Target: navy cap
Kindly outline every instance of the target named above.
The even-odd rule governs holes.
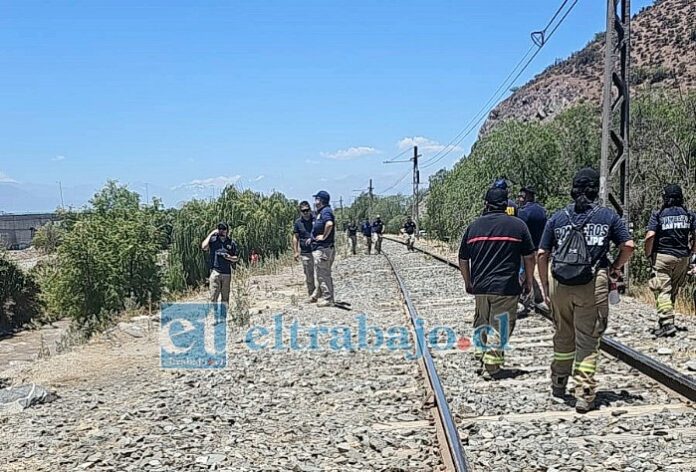
[[[498,178],[494,183],[492,187],[493,188],[503,189],[506,190],[508,189],[508,185],[506,180],[504,179],[506,178]]]
[[[220,222],[219,224],[218,222],[217,229],[220,230],[228,230],[228,224],[225,222]]]
[[[680,186],[676,184],[670,184],[665,186],[663,190],[663,195],[668,198],[674,198],[683,199],[683,194],[682,190]]]
[[[328,203],[329,201],[330,203],[330,194],[327,192],[323,190],[320,191],[316,193],[318,194],[313,195],[314,198],[318,198]]]
[[[491,188],[486,192],[485,200],[488,204],[496,206],[507,204],[508,200],[508,193],[506,189],[498,188]]]

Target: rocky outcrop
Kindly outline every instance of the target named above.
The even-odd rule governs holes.
[[[631,28],[631,68],[630,79],[632,93],[639,94],[649,87],[690,89],[696,87],[696,0],[659,0],[651,7],[646,8],[633,17]],[[524,121],[542,121],[550,119],[570,106],[586,101],[599,105],[601,100],[604,51],[604,35],[599,33],[583,49],[572,54],[568,59],[556,62],[519,89],[493,109],[480,131],[480,135],[485,135],[498,124],[506,120],[513,119]]]

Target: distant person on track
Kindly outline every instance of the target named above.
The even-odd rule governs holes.
[[[292,244],[294,257],[297,262],[301,261],[305,277],[305,283],[309,297],[307,302],[312,303],[317,302],[320,293],[318,286],[315,281],[315,272],[314,261],[312,251],[312,234],[314,223],[314,219],[309,202],[303,201],[299,204],[300,217],[295,220],[293,227],[293,235]]]
[[[335,256],[335,218],[330,205],[330,196],[328,192],[321,190],[314,196],[315,200],[316,214],[313,225],[312,236],[312,243],[314,266],[321,299],[316,306],[323,307],[334,306],[334,288],[332,276],[332,267]]]
[[[518,205],[513,200],[509,199],[508,200],[505,211],[507,215],[514,216],[518,216]],[[508,193],[509,189],[507,181],[504,177],[500,177],[493,182],[492,188],[504,189]]]
[[[518,217],[524,221],[530,232],[535,251],[538,250],[542,235],[547,222],[547,211],[543,206],[536,202],[536,193],[534,187],[527,185],[520,190],[517,201],[519,205]],[[522,299],[523,309],[522,314],[527,314],[534,309],[535,303],[540,303],[544,300],[540,287],[535,278],[533,280],[534,290]],[[524,266],[521,267],[521,279],[524,279]]]
[[[403,226],[401,231],[404,236],[405,242],[408,250],[413,252],[416,238],[416,232],[417,230],[415,222],[413,222],[412,218],[409,216]]]
[[[358,227],[355,221],[351,221],[347,227],[346,231],[350,244],[352,254],[356,256],[357,236]]]
[[[690,265],[693,267],[696,262],[696,216],[685,207],[682,190],[679,185],[672,184],[665,187],[662,194],[663,202],[661,209],[652,213],[647,228],[645,239],[645,254],[651,262],[652,274],[649,285],[655,296],[658,320],[658,326],[653,332],[656,337],[674,336],[677,331],[674,322],[674,304],[679,291],[685,284]]]
[[[369,255],[371,254],[372,246],[372,226],[369,220],[365,219],[362,225],[361,230],[362,234],[363,234],[366,246],[366,254]]]
[[[220,222],[215,229],[208,234],[201,244],[202,250],[210,252],[209,261],[210,274],[209,279],[210,302],[214,304],[218,303],[220,297],[221,301],[226,307],[229,303],[231,278],[235,265],[238,260],[238,248],[236,243],[232,239],[228,237],[229,228],[226,222]]]
[[[374,241],[375,250],[377,254],[381,254],[382,241],[383,239],[384,225],[379,215],[377,215],[376,218],[372,224],[372,229]]]
[[[535,261],[534,249],[530,233],[525,224],[519,218],[509,218],[506,213],[508,205],[508,192],[500,188],[492,188],[485,194],[485,213],[468,226],[462,239],[459,251],[459,266],[464,280],[467,293],[475,295],[475,310],[474,329],[481,328],[480,338],[484,346],[476,346],[476,356],[483,364],[482,374],[486,380],[496,380],[504,377],[504,346],[514,330],[518,303],[520,294],[531,290]],[[526,276],[523,290],[520,285],[519,272],[520,260],[524,261]]]
[[[599,355],[599,340],[607,328],[609,310],[608,301],[609,281],[619,279],[621,269],[630,258],[635,247],[625,223],[616,212],[597,203],[600,178],[594,169],[586,168],[577,172],[573,179],[571,195],[574,202],[556,213],[549,219],[540,243],[538,256],[539,270],[545,301],[551,307],[555,326],[554,343],[554,359],[551,366],[552,395],[564,399],[568,380],[572,374],[575,384],[576,412],[585,413],[594,409],[597,384],[595,377]],[[619,254],[612,264],[607,257],[611,243],[619,247]],[[553,281],[549,284],[549,259],[552,255],[551,273]]]

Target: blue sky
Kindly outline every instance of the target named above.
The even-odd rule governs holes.
[[[560,4],[561,0],[454,1],[363,0],[177,1],[45,1],[0,1],[0,212],[52,210],[60,203],[57,181],[61,181],[66,205],[80,206],[109,178],[128,184],[133,190],[163,197],[169,207],[195,196],[211,196],[228,182],[261,191],[279,190],[294,198],[307,198],[320,188],[347,202],[373,178],[377,193],[393,185],[408,169],[408,164],[381,164],[416,141],[426,158],[448,143],[481,107],[530,45],[529,33],[544,26]],[[555,60],[583,47],[604,25],[604,2],[582,0],[518,82],[523,83]],[[475,132],[440,163],[449,167],[473,144]],[[410,192],[408,176],[394,191]],[[652,1],[634,0],[634,12]]]

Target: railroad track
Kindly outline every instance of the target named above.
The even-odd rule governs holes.
[[[607,337],[602,344],[604,352],[598,374],[600,384],[597,399],[600,408],[586,415],[575,414],[572,398],[561,401],[550,397],[549,367],[552,357],[552,325],[541,316],[531,316],[518,321],[506,361],[511,376],[503,380],[486,382],[475,372],[478,366],[471,353],[458,348],[456,344],[445,350],[432,349],[430,355],[424,354],[422,365],[426,371],[439,419],[441,449],[445,450],[444,462],[454,470],[634,470],[661,470],[696,471],[696,455],[693,444],[696,437],[696,411],[691,401],[695,391],[692,379]],[[441,325],[451,327],[458,335],[471,337],[474,299],[465,293],[460,276],[448,265],[455,265],[443,257],[433,255],[422,249],[409,253],[398,240],[385,239],[384,250],[401,286],[411,320],[421,317],[427,326]]]

